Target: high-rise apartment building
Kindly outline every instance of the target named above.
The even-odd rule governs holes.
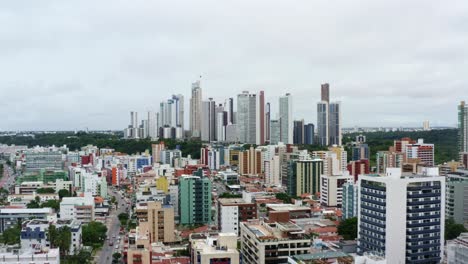
[[[465,104],[465,101],[461,101],[460,105],[458,107],[458,119],[459,139],[459,151],[462,152],[468,152],[468,105]]]
[[[261,151],[259,149],[255,149],[251,146],[250,149],[242,151],[239,152],[239,161],[238,170],[239,174],[244,175],[258,175],[262,173],[263,162],[262,155]]]
[[[400,169],[387,169],[386,176],[366,175],[361,175],[358,182],[358,254],[373,253],[381,255],[393,263],[440,263],[444,255],[444,225],[445,203],[445,178],[438,176],[438,168],[426,168],[422,175],[403,176]]]
[[[364,159],[369,159],[370,157],[370,152],[368,144],[363,144],[362,142],[361,144],[357,144],[352,147],[352,160],[354,161]]]
[[[195,81],[197,82],[192,83],[191,97],[190,102],[190,129],[192,137],[201,137],[201,126],[202,104],[202,90],[200,86],[200,81]]]
[[[304,144],[311,145],[315,144],[315,137],[314,124],[310,123],[304,126]]]
[[[260,91],[258,95],[258,101],[256,107],[257,107],[256,114],[256,124],[257,128],[256,143],[262,146],[265,142],[265,98],[264,91]]]
[[[321,101],[328,102],[329,102],[329,84],[327,83],[323,83],[325,84],[321,84]]]
[[[299,196],[305,193],[310,193],[308,194],[314,195],[320,191],[320,176],[323,172],[323,160],[315,158],[313,159],[306,153],[301,153],[298,158],[289,161],[289,166],[287,178],[288,184],[288,193],[292,196]]]
[[[322,101],[317,104],[317,120],[318,144],[322,146],[335,145],[342,145],[342,137],[341,126],[342,122],[341,117],[341,102],[330,102],[329,97],[329,84],[327,83],[321,85],[321,95]]]
[[[317,126],[318,140],[318,144],[322,146],[328,146],[329,144],[329,128],[328,130],[329,122],[329,111],[328,102],[322,101],[317,104]]]
[[[279,108],[280,130],[280,141],[286,144],[292,144],[293,142],[293,130],[292,107],[292,98],[291,94],[287,93],[279,98]]]
[[[336,145],[340,146],[342,144],[341,119],[341,103],[337,102],[335,103],[330,103],[329,106],[329,144],[332,145]]]
[[[216,139],[216,105],[212,98],[209,98],[209,101],[206,101],[202,102],[201,126],[201,140],[207,142],[215,141]]]
[[[305,144],[305,131],[304,120],[295,120],[293,126],[293,144]]]
[[[349,183],[354,183],[354,176],[350,175],[348,171],[342,171],[337,174],[331,175],[327,175],[323,174],[320,178],[320,201],[322,205],[333,207],[341,207],[343,200],[343,188],[344,184]]]
[[[137,204],[135,210],[137,217],[139,225],[147,224],[151,242],[156,242],[171,243],[175,242],[175,237],[174,208],[170,205],[164,205],[159,201],[150,201]]]
[[[376,156],[377,164],[377,170],[376,172],[380,174],[384,174],[385,173],[387,168],[402,168],[403,165],[406,159],[405,154],[401,152],[389,151],[378,151]]]
[[[251,94],[247,91],[242,92],[244,93],[238,95],[237,106],[237,134],[240,142],[244,143],[253,144],[257,144],[257,135],[258,131],[257,122],[257,94]]]
[[[227,113],[227,125],[230,124],[234,124],[234,100],[233,98],[229,98],[225,101],[225,104],[224,108]]]
[[[152,139],[156,139],[158,136],[157,132],[158,132],[157,122],[157,118],[155,113],[152,111],[148,111],[147,116],[148,125],[148,129],[147,133],[150,138]]]
[[[278,120],[270,120],[270,144],[277,144],[282,141],[280,141],[280,121]]]
[[[468,227],[468,170],[459,170],[456,172],[451,172],[447,173],[446,178],[446,212],[445,219],[453,219],[457,224],[462,224],[466,227]]]
[[[428,166],[434,166],[434,144],[430,144],[424,143],[424,139],[418,139],[418,142],[413,144],[407,144],[406,147],[406,158],[409,159],[414,159],[418,158],[423,163],[424,163]]]
[[[270,129],[271,111],[271,107],[270,103],[266,103],[265,110],[265,141],[271,142],[270,141]]]
[[[362,159],[360,160],[356,160],[352,161],[348,164],[347,168],[350,174],[354,177],[354,178],[355,183],[358,179],[358,176],[362,174],[369,174],[370,172],[370,167],[369,160],[367,159]]]
[[[179,178],[179,206],[180,224],[207,224],[211,223],[211,182],[208,177],[184,175]]]
[[[453,240],[447,242],[447,264],[465,264],[467,259],[468,259],[468,233],[461,233],[460,236]]]

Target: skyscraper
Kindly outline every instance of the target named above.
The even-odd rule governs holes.
[[[292,108],[292,98],[291,94],[287,93],[279,98],[279,105],[280,127],[281,128],[280,135],[280,141],[286,144],[292,144],[293,142],[293,131]]]
[[[200,81],[195,81],[197,82],[192,83],[192,96],[190,100],[190,129],[192,137],[200,137],[201,135],[201,120],[202,90],[200,86]]]
[[[157,125],[156,116],[154,112],[152,111],[148,111],[148,132],[147,132],[149,137],[153,139],[157,138],[157,130],[158,132]]]
[[[265,110],[265,141],[271,142],[270,141],[270,126],[271,114],[271,110],[270,103],[266,103]]]
[[[336,145],[340,146],[342,143],[341,121],[341,104],[338,102],[334,103],[330,103],[329,106],[329,128],[328,126],[329,134],[329,145]]]
[[[305,133],[304,128],[304,120],[296,120],[294,121],[293,134],[293,144],[304,144],[304,137]]]
[[[177,94],[179,95],[173,95],[172,98],[174,104],[175,120],[175,124],[172,126],[177,127],[181,127],[183,131],[184,129],[184,96],[181,94]]]
[[[458,107],[458,118],[459,138],[459,151],[462,152],[468,152],[468,107],[465,103],[465,101],[461,101],[460,105]]]
[[[232,98],[228,98],[225,103],[225,107],[224,108],[227,113],[227,124],[234,124],[234,99]]]
[[[341,120],[341,102],[329,102],[329,85],[330,84],[326,83],[321,85],[321,95],[322,101],[317,104],[317,120],[318,140],[318,144],[323,146],[332,145],[342,145]]]
[[[314,124],[310,123],[304,126],[304,144],[312,145],[316,143],[315,142],[314,137],[315,137]]]
[[[204,141],[209,142],[214,141],[216,140],[215,136],[216,132],[216,113],[215,111],[216,105],[212,98],[209,98],[209,101],[203,101],[202,103],[201,122],[201,140]]]
[[[317,104],[317,126],[318,140],[318,144],[322,146],[328,146],[329,144],[328,124],[329,120],[328,114],[329,114],[328,104],[326,101],[322,101]]]
[[[321,85],[321,101],[324,101],[328,103],[329,101],[329,84],[327,83],[325,83]]]
[[[257,144],[257,107],[257,94],[251,94],[247,91],[242,92],[244,93],[238,95],[237,105],[237,128],[238,132],[237,135],[241,143]]]
[[[278,144],[280,141],[280,121],[275,119],[276,120],[270,120],[270,144]]]
[[[257,109],[256,112],[256,124],[257,128],[256,143],[262,145],[265,143],[265,106],[264,91],[260,91],[258,95]]]

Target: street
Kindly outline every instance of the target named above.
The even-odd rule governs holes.
[[[108,229],[107,237],[108,239],[105,243],[97,256],[97,263],[104,264],[111,263],[113,258],[112,259],[112,255],[117,252],[122,253],[123,249],[122,247],[124,239],[124,235],[120,235],[121,239],[120,244],[118,242],[117,238],[119,235],[120,227],[120,223],[117,216],[121,213],[126,212],[125,207],[126,209],[126,203],[122,197],[120,193],[114,191],[113,189],[109,188],[109,197],[115,196],[118,203],[117,210],[111,210],[110,214],[106,221],[106,225]],[[120,246],[119,249],[115,249],[116,244]],[[110,240],[112,242],[112,246],[109,245]],[[120,206],[125,203],[124,207]]]
[[[6,164],[4,164],[3,178],[0,181],[0,188],[3,188],[10,191],[10,187],[14,187],[15,183],[16,175],[11,167]]]

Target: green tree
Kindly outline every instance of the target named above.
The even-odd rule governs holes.
[[[352,217],[354,218],[349,218],[341,222],[338,227],[338,234],[342,236],[346,240],[353,240],[357,238],[358,222],[356,217]]]
[[[63,197],[71,197],[71,195],[69,191],[65,189],[60,189],[58,193],[60,199],[61,201]]]
[[[26,205],[28,209],[29,208],[40,208],[40,199],[37,195],[35,198],[35,199],[30,202]]]
[[[291,203],[292,201],[292,197],[290,196],[286,193],[276,193],[275,195],[276,199],[282,200],[285,203]]]
[[[122,256],[122,254],[118,252],[117,252],[112,255],[113,259],[113,263],[118,263],[120,259]]]
[[[120,213],[118,216],[118,218],[122,226],[125,226],[126,225],[129,218],[129,215],[126,213]]]
[[[52,188],[39,188],[35,191],[39,194],[46,194],[55,193],[55,190]]]
[[[1,234],[0,239],[1,242],[8,245],[12,245],[19,244],[20,242],[21,229],[20,226],[15,226],[17,227],[14,227],[7,229]]]
[[[116,198],[117,197],[113,196],[111,198],[111,203],[115,204],[116,202]]]
[[[447,240],[451,240],[456,238],[463,232],[467,232],[468,230],[462,224],[458,224],[452,219],[447,219],[445,223],[445,239]]]
[[[83,244],[86,246],[92,246],[93,248],[97,248],[103,245],[104,242],[106,238],[107,228],[103,223],[93,221],[88,224],[83,226],[82,233]]]
[[[42,203],[40,206],[42,208],[53,208],[57,213],[60,209],[60,201],[56,200],[47,200],[47,201]]]
[[[64,226],[60,228],[58,234],[58,247],[59,245],[61,255],[66,255],[68,254],[71,243],[71,231],[70,227],[66,226]]]
[[[218,197],[220,198],[242,198],[242,195],[240,194],[234,194],[227,192],[225,192]]]
[[[76,253],[73,255],[66,256],[62,256],[61,261],[62,264],[87,264],[91,263],[92,258],[91,257],[91,253],[83,250]]]

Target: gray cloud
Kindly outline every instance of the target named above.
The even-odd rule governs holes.
[[[448,4],[442,1],[371,1],[266,1],[151,1],[147,0],[125,1],[106,0],[100,1],[17,1],[1,3],[0,15],[0,73],[1,111],[8,114],[0,124],[0,130],[38,129],[121,129],[128,124],[128,111],[157,110],[158,103],[174,93],[185,94],[187,108],[191,82],[201,74],[204,97],[209,96],[221,101],[244,90],[257,91],[263,89],[276,110],[279,95],[289,92],[294,96],[294,116],[314,123],[321,82],[330,82],[332,99],[343,101],[343,122],[346,126],[363,125],[383,125],[396,126],[419,125],[426,119],[437,125],[454,125],[456,121],[456,105],[468,92],[465,70],[468,65],[468,2],[456,0]]]

